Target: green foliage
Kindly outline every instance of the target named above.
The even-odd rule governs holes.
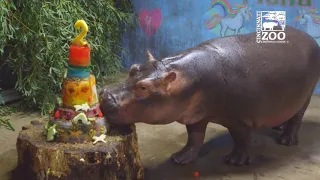
[[[0,45],[0,52],[3,53],[5,47],[9,50],[10,54],[7,62],[17,76],[18,80],[16,88],[24,97],[28,106],[40,108],[42,113],[45,114],[54,108],[55,95],[61,88],[62,79],[64,74],[67,63],[70,43],[76,36],[80,32],[74,29],[74,24],[77,20],[81,19],[85,20],[89,28],[89,32],[85,38],[89,43],[91,47],[91,55],[92,71],[96,76],[98,81],[107,76],[111,76],[118,73],[121,67],[121,59],[118,55],[124,50],[121,46],[121,36],[126,30],[134,25],[135,18],[130,0],[79,0],[75,1],[71,0],[0,0],[0,23],[2,28],[0,30],[0,38],[3,42]]]
[[[10,113],[16,112],[16,108],[11,107],[7,106],[0,106],[0,128],[3,127],[10,130],[14,131],[15,130],[13,126],[11,125],[9,117],[12,114]],[[1,97],[0,100],[1,102]]]
[[[4,128],[14,131],[14,129],[10,122],[10,119],[8,117],[11,113],[12,112],[9,108],[4,106],[0,106],[0,128],[2,127],[6,127]],[[2,89],[0,87],[0,104],[4,103],[2,97],[1,98],[1,93]]]

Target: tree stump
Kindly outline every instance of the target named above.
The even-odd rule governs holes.
[[[18,167],[13,171],[13,179],[42,180],[127,180],[140,180],[144,178],[143,168],[140,162],[140,156],[138,152],[137,137],[135,125],[124,127],[111,127],[107,134],[106,143],[99,142],[94,145],[90,142],[79,144],[71,144],[52,142],[47,142],[46,137],[42,135],[44,122],[33,122],[30,125],[24,126],[18,137],[17,143],[18,161]]]

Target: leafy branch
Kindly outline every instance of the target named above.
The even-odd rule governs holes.
[[[10,119],[8,117],[11,113],[12,112],[15,110],[8,107],[2,106],[0,106],[0,128],[2,127],[6,127],[5,128],[13,131],[15,130],[12,125],[11,126]],[[4,104],[3,98],[1,97],[1,93],[0,95],[0,104]],[[0,89],[0,93],[2,91],[1,87]]]
[[[9,116],[10,116],[12,112],[15,112],[15,109],[8,107],[0,106],[0,127],[3,127],[10,130],[15,131],[15,130],[11,123],[10,122]]]
[[[105,76],[112,76],[118,73],[121,67],[121,59],[120,54],[125,50],[121,45],[121,38],[122,34],[134,25],[135,18],[130,0],[94,0],[90,1],[84,0],[73,1],[69,0],[6,0],[0,2],[0,24],[2,24],[0,31],[0,39],[2,42],[0,45],[0,56],[6,50],[9,55],[6,62],[13,70],[18,79],[15,88],[23,95],[25,102],[25,106],[33,108],[39,108],[43,115],[47,113],[54,108],[54,103],[56,99],[56,92],[60,91],[64,73],[67,63],[70,43],[77,34],[77,32],[73,26],[78,19],[84,19],[87,23],[90,29],[85,39],[90,43],[91,49],[91,67],[93,74],[95,74],[99,83]]]

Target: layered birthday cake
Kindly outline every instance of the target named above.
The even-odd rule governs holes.
[[[47,141],[53,141],[71,143],[80,143],[92,141],[103,140],[107,131],[107,124],[99,107],[98,95],[97,93],[95,76],[91,74],[90,67],[90,48],[88,43],[83,41],[82,38],[78,36],[70,47],[67,74],[63,81],[62,90],[62,97],[57,97],[57,104],[52,114],[50,115],[49,120],[45,125],[44,129],[44,133],[47,137]],[[74,27],[82,27],[82,32],[88,30],[87,26],[83,20],[78,20]],[[86,34],[82,34],[83,37]]]

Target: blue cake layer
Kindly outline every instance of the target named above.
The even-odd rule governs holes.
[[[86,78],[90,76],[90,71],[91,70],[82,68],[70,67],[69,65],[67,75],[68,78]]]

